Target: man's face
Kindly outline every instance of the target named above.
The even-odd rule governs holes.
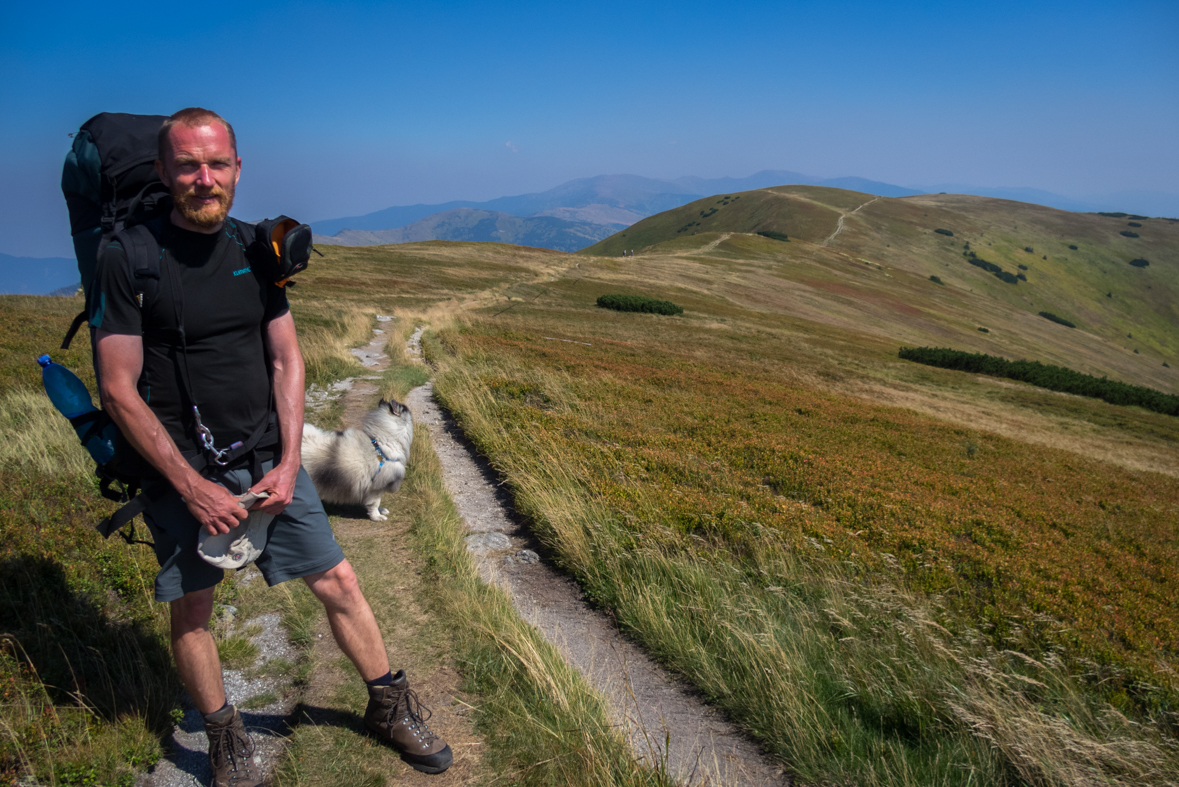
[[[220,123],[213,123],[192,127],[177,125],[170,130],[170,147],[166,161],[156,161],[156,167],[162,180],[169,188],[174,201],[173,221],[183,228],[205,233],[215,232],[226,218],[233,203],[235,187],[239,179],[241,162],[230,143],[228,132]]]

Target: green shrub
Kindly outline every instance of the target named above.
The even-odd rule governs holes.
[[[1101,399],[1112,404],[1126,406],[1137,406],[1166,415],[1179,416],[1179,396],[1167,394],[1144,387],[1084,374],[1065,368],[1026,360],[1014,361],[979,353],[970,353],[949,349],[927,348],[901,348],[899,358],[938,367],[1023,381],[1046,389]]]
[[[1129,262],[1130,265],[1135,267],[1144,268],[1149,266],[1149,261],[1143,258],[1137,258],[1130,261]]]
[[[1019,263],[1017,267],[1021,270],[1025,271],[1029,270],[1028,266]]]
[[[998,265],[990,262],[978,256],[972,251],[966,251],[964,254],[971,265],[981,268],[991,273],[1002,281],[1013,284],[1018,283],[1018,278],[1010,273],[1005,271]]]
[[[1136,228],[1140,228],[1142,225],[1141,223],[1130,221],[1129,223],[1128,221],[1128,226]]]
[[[668,301],[654,299],[643,296],[617,294],[601,295],[597,300],[597,305],[602,308],[612,309],[617,311],[650,313],[666,315],[678,315],[683,313],[683,308]]]
[[[939,285],[944,285],[943,281],[936,275],[931,275],[928,279],[932,282]]]
[[[980,332],[989,333],[989,329],[985,327],[978,327],[978,331]]]
[[[1070,328],[1074,328],[1077,326],[1070,321],[1053,314],[1042,310],[1038,315],[1051,321],[1065,326]]]
[[[1071,245],[1071,244],[1067,247],[1071,250],[1078,250],[1078,247],[1075,245]]]
[[[1097,216],[1098,215],[1107,217],[1122,218],[1126,218],[1129,214],[1122,212],[1098,212]]]
[[[1034,248],[1030,246],[1026,246],[1025,248],[1024,246],[1024,251],[1028,253],[1034,253]]]
[[[757,232],[757,235],[775,240],[787,242],[789,241],[787,234],[771,230],[761,231]]]
[[[943,235],[953,237],[954,233],[947,229],[939,228],[935,229],[935,233],[941,234]]]
[[[1136,238],[1140,237],[1139,234],[1128,230],[1119,232],[1121,235],[1128,238]]]

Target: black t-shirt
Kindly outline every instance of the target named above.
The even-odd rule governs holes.
[[[165,219],[160,236],[160,278],[155,298],[141,310],[136,283],[124,249],[116,239],[106,248],[96,277],[97,295],[92,302],[91,325],[114,334],[143,335],[144,365],[137,389],[182,451],[198,450],[191,397],[199,408],[202,423],[211,431],[217,448],[222,450],[237,441],[245,441],[269,416],[271,395],[270,366],[264,338],[265,324],[289,310],[284,289],[267,282],[250,267],[237,220],[227,219],[222,229],[211,235],[179,229]],[[187,353],[182,353],[178,330],[182,314]]]

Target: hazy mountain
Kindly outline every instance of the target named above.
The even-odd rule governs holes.
[[[1084,201],[1033,188],[981,188],[963,184],[941,184],[929,187],[905,187],[858,177],[816,178],[792,171],[764,170],[747,177],[711,179],[692,177],[663,180],[631,175],[606,175],[569,181],[546,191],[499,198],[483,202],[458,201],[432,205],[397,206],[363,215],[313,222],[312,229],[321,236],[334,235],[345,244],[404,242],[387,239],[404,235],[382,235],[383,240],[360,240],[370,236],[355,234],[339,235],[343,230],[386,232],[457,210],[489,211],[524,218],[551,217],[585,225],[609,226],[616,229],[705,197],[789,185],[805,185],[838,188],[885,197],[902,197],[928,193],[952,193],[1000,198],[1078,212],[1115,211],[1139,212],[1148,215],[1179,215],[1179,196],[1152,192],[1126,193]],[[534,242],[511,241],[575,251],[572,240],[551,228],[539,234],[528,232]],[[600,239],[611,233],[584,229],[573,231],[573,237]],[[420,227],[411,232],[413,240],[433,239],[420,236]],[[449,226],[452,217],[430,226]],[[540,242],[543,237],[560,239]]]
[[[601,224],[568,220],[552,216],[520,217],[494,211],[460,208],[435,214],[401,228],[381,230],[343,230],[331,237],[315,235],[315,244],[359,246],[401,243],[430,240],[485,241],[570,251],[575,251],[598,241],[627,226],[625,223]]]
[[[74,258],[48,257],[19,257],[0,253],[0,294],[31,294],[42,295],[62,293],[56,291],[68,288],[71,294],[76,290],[80,281],[77,262]]]
[[[334,235],[342,230],[385,230],[398,228],[438,213],[467,208],[505,213],[521,217],[553,215],[558,217],[605,224],[614,223],[629,224],[646,217],[710,195],[731,191],[742,191],[788,184],[825,185],[862,191],[883,196],[905,196],[920,193],[903,187],[857,178],[816,179],[795,172],[765,170],[745,178],[709,179],[686,177],[670,181],[631,175],[607,175],[570,181],[544,192],[505,197],[479,203],[460,201],[431,205],[397,206],[363,215],[312,222],[311,227],[320,235]],[[590,211],[573,214],[565,211]],[[590,216],[601,217],[595,222]]]

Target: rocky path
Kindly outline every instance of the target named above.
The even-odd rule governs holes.
[[[470,533],[466,540],[482,578],[508,591],[521,615],[532,624],[607,698],[615,723],[625,730],[637,753],[651,763],[665,762],[668,771],[684,783],[718,785],[774,785],[791,783],[780,765],[765,757],[728,722],[622,636],[605,615],[589,610],[576,584],[539,559],[531,534],[514,519],[510,502],[488,465],[473,452],[451,418],[434,402],[432,382],[412,390],[407,401],[418,429],[427,429],[443,468],[445,485]],[[420,328],[410,340],[410,353],[419,352]]]
[[[877,201],[881,197],[874,197],[873,199],[866,202],[849,212],[841,214],[838,220],[836,230],[827,238],[823,241],[822,245],[826,246],[830,244],[843,229],[846,216],[852,215],[873,202]]]
[[[792,783],[780,764],[765,756],[717,712],[620,634],[607,617],[588,608],[576,584],[538,557],[531,534],[513,518],[511,503],[488,465],[475,454],[449,416],[434,402],[432,382],[412,390],[407,398],[417,429],[427,429],[443,468],[444,482],[470,534],[466,540],[482,578],[507,590],[521,615],[538,629],[607,699],[615,724],[625,731],[637,754],[653,765],[661,763],[677,780],[690,785],[787,785]],[[250,633],[261,654],[251,669],[225,671],[227,697],[239,706],[267,704],[242,711],[245,722],[254,734],[264,774],[280,760],[292,714],[301,698],[269,663],[294,662],[297,657],[275,613],[240,622],[231,607],[221,611],[221,625],[231,632]],[[207,743],[200,714],[188,704],[182,721],[175,727],[167,757],[138,779],[135,787],[192,787],[209,784]],[[343,395],[345,423],[355,424],[372,404],[377,376],[363,376],[339,382],[328,391],[308,390],[308,409]],[[466,781],[464,772],[478,769],[461,748],[474,740],[468,719],[453,717],[439,720],[456,752],[455,775]],[[352,351],[366,368],[379,371],[385,367],[387,335],[379,328],[370,344]],[[435,685],[439,694],[433,706],[448,717],[446,696],[457,688],[457,676],[434,676],[423,685]],[[321,633],[314,648],[317,663],[329,662],[335,645]],[[410,354],[420,356],[420,327],[406,344]],[[241,573],[241,582],[262,582],[261,575],[252,566]],[[416,784],[421,774],[409,770],[397,775]],[[343,523],[361,528],[372,524],[359,520]]]

